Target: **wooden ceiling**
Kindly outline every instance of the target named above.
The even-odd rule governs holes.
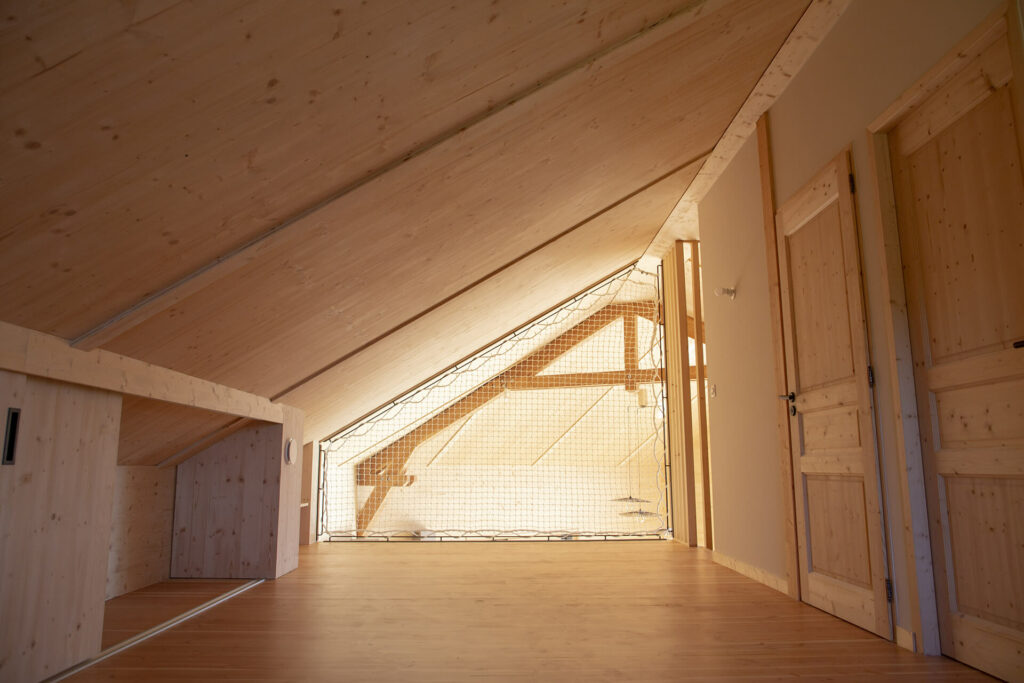
[[[569,0],[496,0],[490,3],[324,2],[289,3],[248,1],[99,3],[82,0],[54,4],[6,2],[0,33],[0,116],[7,145],[0,163],[0,319],[294,404],[308,413],[306,438],[323,436],[641,255],[808,5],[808,0]],[[208,417],[164,419],[164,448],[216,428]],[[136,424],[155,424],[157,408],[145,405]],[[135,445],[129,460],[148,463],[144,445]]]

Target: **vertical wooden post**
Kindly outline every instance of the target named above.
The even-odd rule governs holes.
[[[686,303],[687,297],[684,244],[677,240],[664,260],[665,289],[664,298],[666,346],[667,352],[666,365],[669,415],[670,453],[673,477],[673,528],[682,541],[693,548],[697,543],[694,448],[690,381],[689,328]]]
[[[773,181],[771,171],[770,149],[767,124],[767,114],[762,114],[757,123],[757,137],[764,225],[772,338],[774,358],[776,394],[783,395],[788,394],[781,301],[780,276],[777,247]],[[798,600],[800,596],[794,494],[790,445],[790,423],[787,402],[779,400],[776,408],[777,428],[777,451],[783,477],[784,537],[785,541],[787,594]]]
[[[316,504],[316,487],[319,470],[319,441],[314,441],[304,444],[302,454],[302,480],[300,510],[300,527],[299,542],[301,546],[316,542],[317,513]]]
[[[691,252],[691,285],[694,302],[694,329],[698,416],[698,430],[700,447],[705,539],[705,548],[713,549],[710,475],[708,437],[706,382],[706,368],[704,354],[704,328],[702,310],[699,241],[689,241]]]
[[[637,391],[638,358],[637,315],[628,312],[623,318],[624,344],[624,369],[627,374],[627,379],[625,385],[627,391]]]

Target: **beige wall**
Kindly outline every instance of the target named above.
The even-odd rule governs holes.
[[[751,137],[699,206],[709,378],[716,391],[709,404],[712,482],[714,549],[723,555],[766,572],[785,584],[786,560],[784,553],[783,479],[776,446],[777,440],[774,368],[759,171],[756,140]],[[713,296],[715,287],[737,288],[736,300]]]
[[[843,148],[852,144],[854,171],[858,179],[857,206],[861,231],[871,348],[876,377],[876,398],[886,502],[896,596],[895,623],[910,628],[909,602],[905,596],[907,578],[892,407],[883,322],[888,307],[882,296],[876,205],[865,127],[996,6],[998,0],[855,0],[769,112],[777,204],[787,199]],[[769,420],[774,393],[769,374],[771,340],[766,322],[768,310],[763,238],[754,234],[760,230],[760,199],[752,187],[757,156],[749,142],[700,207],[706,287],[729,286],[732,278],[741,292],[735,302],[716,301],[707,296],[708,352],[719,394],[712,402],[713,475],[716,495],[716,524],[724,524],[720,542],[734,541],[741,547],[729,548],[767,571],[781,571],[781,560],[751,533],[736,532],[736,520],[722,519],[723,500],[739,500],[745,480],[733,472],[743,462],[758,468],[768,449],[774,438],[774,420]],[[733,394],[722,364],[725,360],[748,367],[766,362],[768,368],[754,370],[748,383],[764,398],[753,402],[748,396]],[[764,529],[781,529],[775,507],[763,496],[745,504],[750,518],[765,513]],[[741,348],[761,359],[756,362],[738,353]],[[742,436],[732,435],[726,424],[743,431]],[[749,301],[763,310],[743,311]]]
[[[115,479],[112,520],[107,569],[106,598],[110,599],[169,578],[176,467],[160,468],[153,466],[117,466]]]
[[[111,514],[122,397],[118,394],[0,371],[0,410],[5,417],[9,407],[21,408],[21,424],[14,466],[0,466],[0,681],[36,681],[53,675],[100,652]]]

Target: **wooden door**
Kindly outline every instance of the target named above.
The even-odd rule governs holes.
[[[852,184],[848,152],[843,153],[831,162],[807,185],[781,206],[776,218],[788,383],[791,399],[791,436],[801,590],[802,600],[884,637],[891,638],[891,618],[887,596],[887,576],[867,344],[857,228],[851,190]]]
[[[1011,61],[1004,23],[961,71],[910,112],[888,134],[906,290],[928,508],[942,653],[1009,680],[1024,680],[1024,183]]]

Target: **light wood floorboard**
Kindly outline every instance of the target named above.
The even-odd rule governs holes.
[[[920,657],[712,562],[705,554],[672,542],[567,543],[374,543],[322,544],[303,548],[298,571],[265,583],[82,673],[74,680],[343,681],[581,680],[594,681],[767,680],[801,677],[811,680],[984,680],[986,676],[948,659]]]
[[[154,584],[108,600],[105,605],[102,641],[103,650],[188,611],[245,583],[243,580],[173,579]]]

